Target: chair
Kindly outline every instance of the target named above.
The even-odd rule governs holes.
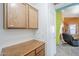
[[[65,42],[66,42],[70,45],[75,46],[79,46],[79,40],[78,39],[74,39],[72,36],[72,35],[65,33],[62,34],[62,35]]]

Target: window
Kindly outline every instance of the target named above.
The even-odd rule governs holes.
[[[69,27],[69,33],[73,35],[76,34],[76,24],[70,24]]]

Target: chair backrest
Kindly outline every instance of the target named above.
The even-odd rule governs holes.
[[[65,33],[62,34],[63,36],[64,41],[69,43],[73,41],[74,39],[72,36],[72,35]]]

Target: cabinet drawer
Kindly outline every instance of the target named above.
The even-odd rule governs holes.
[[[35,56],[35,51],[33,51],[29,53],[23,56]]]
[[[45,49],[43,49],[38,53],[37,52],[36,56],[45,56]]]
[[[45,44],[41,46],[36,49],[36,53],[37,53],[43,49],[45,48]]]

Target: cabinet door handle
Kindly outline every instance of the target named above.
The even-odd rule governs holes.
[[[10,25],[12,27],[15,25]]]

